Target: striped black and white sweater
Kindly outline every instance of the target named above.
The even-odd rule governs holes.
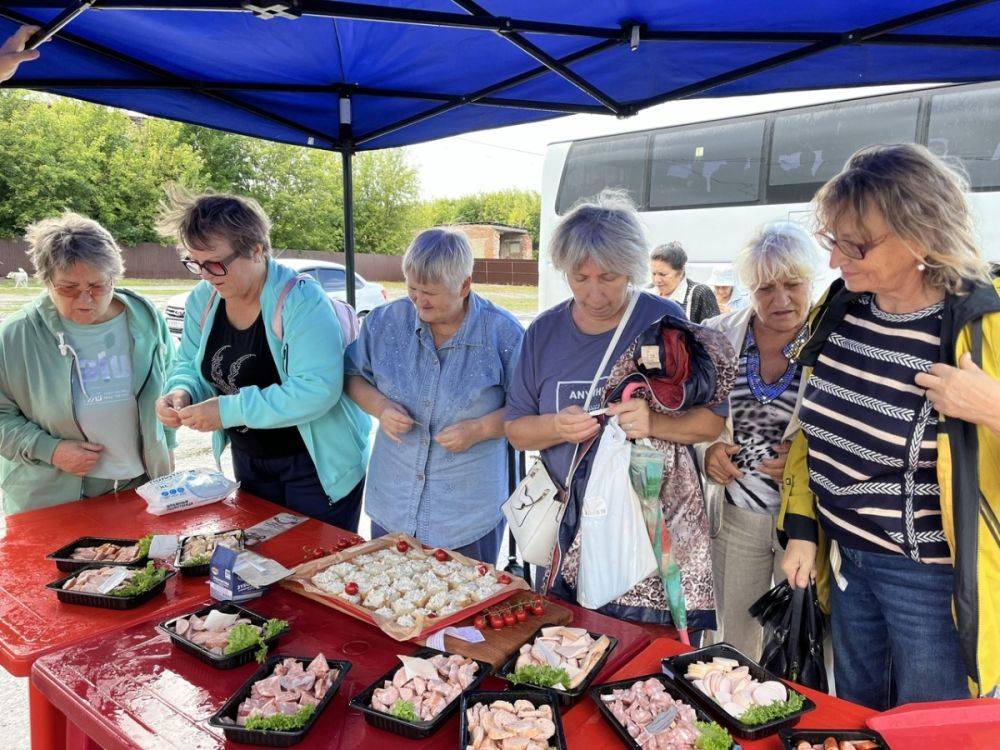
[[[937,414],[913,378],[939,360],[942,303],[907,315],[882,312],[869,294],[853,301],[843,320],[829,336],[806,387],[800,413],[801,426],[808,437],[810,487],[817,499],[818,517],[828,535],[844,546],[876,552],[903,554],[918,562],[950,563],[950,556],[942,528],[936,461]]]

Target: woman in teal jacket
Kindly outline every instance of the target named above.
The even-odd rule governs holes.
[[[298,279],[294,271],[270,258],[269,221],[258,203],[235,195],[210,194],[194,197],[175,192],[161,222],[162,233],[175,236],[184,255],[182,263],[202,280],[188,297],[180,352],[156,411],[163,425],[215,432],[213,443],[217,462],[227,442],[231,443],[235,475],[244,490],[336,526],[357,531],[368,455],[369,418],[343,393],[344,337],[330,301],[313,279]]]
[[[41,221],[28,229],[29,253],[37,276],[47,290],[0,325],[0,479],[4,513],[12,514],[133,487],[170,471],[174,435],[156,420],[155,405],[172,363],[174,348],[163,317],[148,300],[130,291],[114,287],[124,272],[120,250],[109,232],[96,222],[70,212],[57,219]]]

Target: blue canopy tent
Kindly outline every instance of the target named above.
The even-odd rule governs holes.
[[[856,0],[818,3],[793,0],[433,0],[374,0],[364,3],[329,0],[77,0],[24,0],[0,6],[0,38],[26,22],[43,27],[29,44],[50,40],[41,59],[26,66],[7,85],[49,92],[266,139],[339,152],[343,157],[348,296],[354,298],[351,157],[356,151],[405,145],[475,130],[535,121],[572,113],[603,113],[623,118],[652,105],[686,97],[739,95],[816,88],[918,82],[965,82],[1000,78],[1000,0]]]

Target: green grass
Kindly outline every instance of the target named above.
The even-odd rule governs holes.
[[[538,307],[538,287],[478,284],[473,286],[476,292],[498,305],[517,315],[536,314]],[[167,280],[145,279],[126,279],[121,285],[143,294],[162,310],[170,297],[190,290],[198,280],[192,278]],[[12,313],[42,292],[42,285],[32,278],[28,287],[15,289],[13,281],[0,278],[0,318]],[[401,282],[379,282],[385,287],[390,299],[397,299],[405,296],[405,284]]]
[[[534,314],[538,313],[538,288],[534,286],[524,286],[489,284],[474,284],[473,288],[477,293],[499,306],[517,315]],[[385,287],[391,300],[405,296],[405,282],[377,282]]]

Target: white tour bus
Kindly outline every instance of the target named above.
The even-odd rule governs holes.
[[[656,129],[550,144],[545,157],[541,203],[539,309],[544,309],[569,296],[568,286],[548,261],[547,248],[553,230],[562,215],[575,204],[608,188],[627,189],[640,210],[651,247],[673,240],[681,241],[689,257],[688,273],[692,279],[705,280],[713,263],[728,263],[755,228],[769,221],[788,219],[811,223],[809,202],[817,189],[840,170],[850,155],[861,146],[879,143],[920,142],[937,153],[961,161],[969,176],[981,247],[990,260],[1000,261],[1000,83],[989,83],[921,89]]]

